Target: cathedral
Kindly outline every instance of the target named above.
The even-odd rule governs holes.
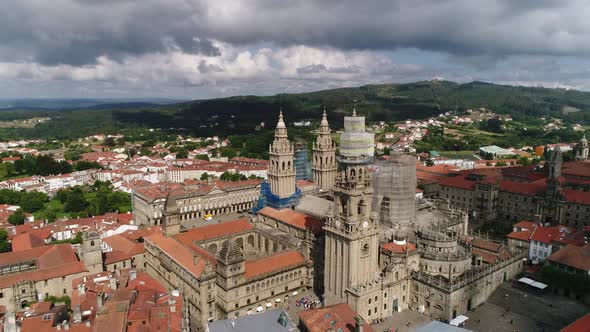
[[[365,129],[365,119],[353,109],[352,115],[344,117],[344,130],[340,137],[338,150],[333,140],[325,109],[312,148],[312,167],[315,190],[303,192],[297,187],[293,143],[289,141],[284,116],[280,110],[273,141],[269,148],[270,159],[267,182],[262,183],[260,196],[251,217],[189,230],[181,230],[178,218],[179,209],[171,196],[167,198],[162,225],[164,232],[146,238],[146,260],[149,273],[169,286],[185,293],[191,325],[199,330],[208,321],[249,315],[278,305],[303,289],[312,289],[326,306],[345,302],[366,321],[388,317],[401,310],[415,310],[436,319],[449,320],[483,303],[501,283],[513,278],[522,271],[524,252],[510,252],[505,245],[467,236],[468,219],[465,213],[451,209],[445,200],[424,201],[419,204],[415,201],[415,172],[409,172],[414,166],[410,156],[392,156],[393,161],[388,166],[374,162],[374,135]],[[379,192],[374,192],[374,179],[380,180]],[[405,169],[400,177],[398,166]]]

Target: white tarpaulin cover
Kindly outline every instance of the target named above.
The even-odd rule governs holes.
[[[544,289],[548,286],[546,284],[538,282],[529,278],[523,277],[524,278],[520,278],[518,281],[526,284],[539,289]]]
[[[265,309],[261,306],[258,306],[256,309],[257,312],[260,312],[264,310]]]
[[[469,319],[468,317],[463,315],[460,315],[450,321],[449,324],[454,326],[458,326],[462,323]]]

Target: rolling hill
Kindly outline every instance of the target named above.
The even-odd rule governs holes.
[[[222,135],[252,133],[254,127],[261,122],[274,123],[278,110],[282,106],[288,121],[307,119],[319,120],[323,105],[327,108],[333,126],[341,127],[342,115],[351,112],[353,101],[357,100],[359,113],[366,115],[369,121],[395,121],[409,118],[422,119],[448,111],[460,111],[470,108],[485,107],[497,113],[509,114],[516,118],[538,118],[543,115],[561,117],[568,121],[586,123],[590,121],[590,92],[571,90],[499,85],[482,82],[474,82],[463,84],[445,81],[425,81],[405,84],[386,84],[336,89],[305,93],[268,96],[239,96],[186,102],[166,105],[110,103],[106,105],[91,105],[78,109],[42,110],[5,110],[0,112],[0,120],[30,116],[49,116],[53,119],[32,129],[18,129],[0,134],[23,137],[52,137],[59,138],[84,136],[98,132],[114,132],[127,128],[141,127],[158,128],[180,128],[199,135]]]

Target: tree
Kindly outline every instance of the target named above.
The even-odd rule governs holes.
[[[26,217],[22,209],[18,208],[13,214],[8,217],[8,222],[13,225],[19,225],[24,224],[25,219]]]
[[[74,164],[74,169],[77,171],[81,171],[91,169],[103,169],[103,167],[99,164],[97,162],[79,161]]]
[[[195,156],[195,159],[209,161],[209,159],[208,155],[204,154],[200,154]]]
[[[201,174],[200,179],[201,180],[203,181],[208,179],[209,177],[208,173],[206,172],[205,172]]]
[[[31,213],[39,210],[44,207],[44,203],[48,201],[48,197],[46,194],[39,192],[32,192],[30,193],[26,193],[21,196],[20,207],[25,211]]]
[[[521,165],[526,166],[530,165],[531,163],[530,159],[528,157],[522,156],[524,157],[520,157],[518,161],[516,162]]]
[[[508,166],[507,165],[507,163],[503,161],[498,161],[495,165],[495,166],[500,167]]]
[[[64,205],[64,212],[80,212],[84,211],[87,207],[88,203],[85,199],[84,194],[80,188],[74,188],[69,194],[66,201]]]
[[[8,240],[8,234],[6,230],[4,229],[0,229],[0,252],[7,252],[11,251],[11,245],[9,241]]]
[[[112,137],[108,137],[104,140],[103,145],[107,146],[112,147],[116,145],[115,139]]]
[[[184,159],[188,158],[188,152],[187,150],[183,148],[179,148],[176,153],[176,158],[179,159]]]
[[[434,161],[432,159],[428,158],[426,161],[426,165],[427,167],[431,167],[434,166]]]

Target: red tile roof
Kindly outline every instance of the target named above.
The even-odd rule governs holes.
[[[463,189],[467,190],[471,190],[475,189],[476,181],[469,180],[462,176],[455,176],[453,177],[445,177],[440,179],[438,183],[442,186],[445,186]]]
[[[528,183],[520,182],[508,181],[504,180],[500,181],[500,191],[508,192],[513,193],[531,196],[534,196],[542,194],[546,191],[546,184],[545,179],[541,179],[533,182]]]
[[[535,228],[537,224],[535,223],[536,222],[523,220],[515,224],[514,227],[518,228],[531,230]]]
[[[206,263],[204,259],[197,259],[195,264],[195,253],[190,249],[175,239],[170,237],[167,237],[160,233],[155,233],[145,238],[145,240],[150,242],[164,252],[179,264],[184,267],[187,271],[191,272],[194,276],[199,277],[204,270]]]
[[[561,332],[590,332],[590,313],[588,313],[564,328],[559,331]]]
[[[200,241],[208,239],[246,232],[252,230],[253,226],[247,218],[243,218],[232,221],[209,225],[202,227],[190,229],[189,231],[175,235],[175,238],[184,243],[187,242]]]
[[[30,233],[23,233],[15,236],[11,241],[12,251],[21,251],[31,249],[36,247],[40,247],[45,246],[45,241],[34,234]]]
[[[590,192],[578,191],[579,190],[564,189],[563,192],[565,194],[565,198],[567,202],[585,205],[590,205]]]
[[[324,332],[332,329],[333,331],[340,330],[347,332],[355,332],[355,318],[358,314],[345,303],[341,303],[322,308],[300,311],[299,316],[300,320],[309,332]],[[372,332],[376,331],[367,323],[363,323],[363,331],[368,332]]]
[[[298,212],[292,210],[288,208],[278,210],[271,207],[265,207],[258,212],[263,216],[266,216],[283,223],[288,224],[297,228],[304,230],[308,229],[314,233],[319,233],[323,227],[322,222],[308,215]]]
[[[293,250],[278,253],[273,255],[250,261],[246,261],[244,277],[247,278],[253,278],[264,275],[269,273],[276,272],[289,268],[293,268],[304,264],[305,260],[302,254],[297,251]]]
[[[498,253],[498,252],[502,251],[503,247],[504,247],[503,244],[490,241],[479,238],[474,238],[471,242],[472,246],[480,249],[494,252]]]
[[[416,245],[412,243],[408,242],[405,244],[397,244],[394,242],[391,242],[383,244],[383,249],[396,253],[400,253],[411,252],[416,250]]]
[[[507,235],[508,238],[524,241],[528,242],[532,234],[532,230],[523,230],[525,231],[520,231],[512,232]]]
[[[549,256],[548,259],[553,262],[561,264],[585,271],[590,271],[590,244],[583,247],[576,246],[570,244],[554,253]]]

